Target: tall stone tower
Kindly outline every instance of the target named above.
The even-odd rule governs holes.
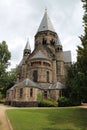
[[[56,33],[54,28],[48,15],[47,10],[45,10],[45,13],[42,20],[37,32],[35,36],[35,47],[36,47],[40,44],[41,44],[49,48],[50,48],[50,49],[54,54],[55,52],[55,45],[57,41],[57,33]]]
[[[53,69],[52,75],[53,79],[52,77],[52,82],[62,81],[64,77],[64,62],[63,53],[63,49],[62,44],[61,44],[58,36],[54,28],[50,19],[48,15],[47,10],[45,10],[45,13],[42,19],[41,23],[35,36],[35,48],[36,48],[41,45],[43,45],[47,50],[49,52],[52,59],[52,68],[53,66],[52,71]]]
[[[30,54],[31,54],[31,50],[29,42],[29,41],[28,39],[23,52],[23,57],[18,67],[18,73],[17,82],[20,81],[21,81],[26,78],[28,74],[27,71],[27,60]]]

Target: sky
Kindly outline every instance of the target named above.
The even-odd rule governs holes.
[[[34,42],[35,44],[34,37],[35,35],[41,22],[43,16],[46,8],[47,8],[48,14],[57,33],[60,39],[64,51],[69,50],[71,50],[72,58],[72,62],[75,62],[76,60],[77,52],[76,54],[77,45],[80,45],[81,43],[79,37],[80,36],[83,34],[83,23],[82,18],[84,13],[83,11],[82,4],[81,0],[0,0],[0,44],[3,40],[7,43],[9,51],[11,52],[11,64],[10,69],[13,68],[14,68],[19,64],[21,60],[23,55],[23,51],[26,44],[28,37],[30,44],[32,52],[34,48]]]

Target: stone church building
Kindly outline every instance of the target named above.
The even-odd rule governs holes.
[[[71,52],[69,51],[63,51],[63,47],[59,39],[58,35],[55,30],[48,15],[47,10],[46,10],[43,17],[39,27],[36,33],[35,38],[35,47],[32,53],[29,42],[28,40],[27,42],[23,52],[23,56],[21,61],[19,65],[18,66],[18,72],[17,81],[15,85],[11,88],[8,91],[7,89],[6,101],[9,105],[18,106],[37,106],[38,100],[41,96],[42,99],[51,99],[57,101],[60,96],[62,96],[63,92],[63,91],[65,88],[65,78],[67,74],[67,66],[68,68],[71,64]]]

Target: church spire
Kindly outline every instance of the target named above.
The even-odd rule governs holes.
[[[31,52],[30,44],[29,43],[29,39],[27,39],[27,41],[26,45],[24,49],[24,56],[26,56],[30,54]]]
[[[49,17],[47,12],[47,8],[46,7],[45,12],[40,25],[37,32],[45,31],[49,30],[50,31],[55,32],[55,30]]]
[[[31,51],[30,44],[29,43],[29,39],[28,37],[27,42],[25,48],[26,49]]]

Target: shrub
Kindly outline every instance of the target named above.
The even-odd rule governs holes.
[[[73,106],[77,106],[81,104],[81,101],[76,99],[72,99],[64,97],[60,97],[58,101],[58,106],[61,107]]]
[[[39,102],[38,106],[41,107],[57,107],[58,105],[59,104],[55,101],[50,100],[46,99],[48,100],[44,100],[40,102]]]
[[[58,101],[58,106],[61,107],[72,106],[71,104],[72,104],[70,100],[71,99],[69,99],[65,97],[60,97]]]

